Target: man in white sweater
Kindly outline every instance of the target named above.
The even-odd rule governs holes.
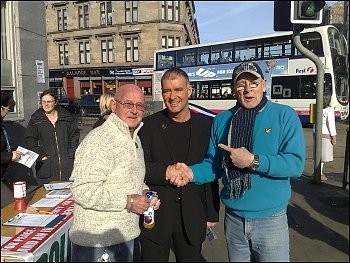
[[[145,108],[145,101],[143,92],[137,85],[129,84],[120,87],[117,91],[115,97],[111,102],[112,113],[102,125],[92,130],[83,140],[76,151],[74,167],[70,178],[73,182],[71,189],[75,200],[73,225],[69,232],[69,236],[72,243],[72,262],[82,261],[87,262],[105,261],[124,262],[133,260],[134,239],[140,235],[139,220],[139,215],[145,212],[149,206],[154,206],[154,210],[159,208],[159,201],[156,206],[157,199],[150,200],[143,195],[149,188],[144,184],[145,168],[143,150],[137,133],[142,126],[142,120]]]

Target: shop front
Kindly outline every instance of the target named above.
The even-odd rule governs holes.
[[[146,97],[152,97],[152,80],[153,68],[94,68],[92,69],[71,69],[49,70],[50,83],[57,86],[59,82],[66,91],[67,96],[71,99],[80,98],[81,95],[86,94],[102,94],[108,92],[115,92],[117,88],[125,84],[129,84],[129,83],[138,85],[144,92]]]

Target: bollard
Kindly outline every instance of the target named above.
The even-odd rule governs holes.
[[[344,164],[343,181],[343,188],[346,189],[346,188],[349,183],[349,128],[348,126],[347,131],[346,140],[344,160]]]
[[[311,124],[315,124],[316,120],[316,104],[310,104],[309,109],[309,123]]]

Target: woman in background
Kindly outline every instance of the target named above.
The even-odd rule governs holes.
[[[325,102],[330,101],[325,99],[324,100],[323,114],[322,129],[322,145],[321,168],[321,181],[325,181],[328,179],[327,178],[323,172],[324,165],[326,162],[330,162],[333,161],[333,150],[334,146],[336,143],[336,137],[337,131],[336,133],[335,117],[334,108],[327,103]]]
[[[100,108],[100,114],[99,118],[95,123],[93,126],[93,129],[103,124],[108,117],[111,113],[110,103],[113,98],[114,100],[115,93],[105,93],[100,96],[99,104]]]
[[[40,96],[41,107],[33,113],[26,129],[25,140],[27,147],[31,150],[39,154],[36,166],[36,178],[39,185],[53,181],[68,181],[73,168],[74,156],[79,143],[80,132],[78,128],[77,123],[72,114],[57,104],[59,99],[53,90],[49,89],[42,92]]]

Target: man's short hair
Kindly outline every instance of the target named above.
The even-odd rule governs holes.
[[[243,62],[234,69],[232,76],[232,83],[234,84],[237,80],[240,75],[244,73],[248,73],[252,74],[257,77],[264,79],[264,77],[261,69],[257,63],[253,62]]]
[[[187,85],[191,85],[190,84],[189,78],[186,72],[179,68],[175,67],[171,68],[164,73],[161,79],[161,84],[163,88],[163,81],[166,80],[170,79],[171,80],[175,79],[180,76],[184,78],[187,84]]]

